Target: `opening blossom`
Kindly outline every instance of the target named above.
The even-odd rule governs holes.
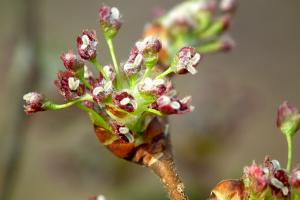
[[[132,159],[136,162],[141,162],[143,157],[147,158],[147,152],[159,153],[163,148],[164,143],[160,142],[157,134],[162,134],[163,132],[150,133],[151,127],[156,125],[158,118],[174,114],[180,114],[190,112],[194,109],[190,104],[192,97],[177,98],[177,93],[172,84],[169,75],[173,73],[184,74],[188,72],[192,74],[196,73],[196,67],[200,61],[201,57],[197,50],[191,47],[187,47],[180,49],[171,65],[166,70],[162,71],[157,64],[162,46],[161,41],[155,37],[147,37],[135,43],[125,64],[119,65],[114,50],[113,40],[121,26],[121,15],[116,7],[101,6],[99,13],[99,20],[114,64],[102,65],[97,61],[97,49],[98,41],[95,31],[85,30],[76,39],[78,56],[70,50],[66,53],[62,53],[60,57],[66,70],[57,72],[57,79],[53,82],[66,102],[65,104],[56,104],[47,100],[47,107],[44,103],[46,98],[38,93],[30,93],[24,96],[26,103],[25,110],[28,114],[40,111],[60,109],[75,105],[88,113],[95,127],[96,134],[99,140],[111,150],[117,156],[127,159]],[[98,70],[97,74],[92,74],[87,66],[87,62],[93,64]],[[162,135],[161,138],[166,137]]]

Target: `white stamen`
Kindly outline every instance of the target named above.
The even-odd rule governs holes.
[[[79,80],[74,78],[75,77],[70,77],[68,80],[68,85],[70,89],[70,90],[75,91],[78,89],[80,82]]]
[[[127,138],[129,143],[133,143],[134,141],[134,137],[129,133],[125,134],[124,134],[126,138]]]
[[[276,170],[281,169],[281,168],[280,164],[278,160],[272,160],[271,163],[273,166],[274,170]]]
[[[276,187],[276,188],[281,189],[284,187],[284,184],[280,181],[277,179],[272,177],[271,180],[271,184]]]
[[[29,103],[30,102],[32,102],[33,101],[35,97],[35,93],[31,92],[29,93],[28,93],[23,96],[23,100],[24,100]]]
[[[179,110],[181,106],[180,105],[177,101],[172,101],[174,102],[171,102],[170,106],[174,109],[178,110],[178,108]]]
[[[153,89],[153,80],[151,78],[147,77],[147,79],[146,77],[143,83],[143,88],[142,89],[146,91],[149,91]]]
[[[111,73],[112,75],[111,69],[109,65],[107,65],[103,67],[103,70],[106,75],[106,76],[110,77]]]
[[[140,54],[138,54],[135,59],[133,65],[136,67],[140,65],[141,65],[141,64],[143,60],[143,56]]]
[[[191,65],[187,65],[187,70],[193,75],[197,73],[197,70]]]
[[[113,7],[112,6],[110,13],[111,11],[111,18],[115,20],[116,20],[120,19],[121,15],[120,17],[120,13],[118,9],[119,8]]]
[[[153,82],[154,85],[157,86],[165,84],[165,80],[163,79],[155,79]]]
[[[126,127],[121,127],[120,126],[119,131],[121,134],[125,134],[129,133],[129,129]]]
[[[104,90],[105,92],[109,92],[112,91],[113,87],[112,81],[107,81],[104,85]]]
[[[159,103],[159,104],[166,105],[170,104],[171,103],[171,99],[167,96],[162,96],[158,99]]]
[[[297,179],[300,180],[300,171],[297,171],[295,174]]]
[[[190,102],[192,97],[191,96],[187,96],[180,100],[181,101],[181,103],[186,104]]]
[[[127,98],[123,98],[120,102],[120,104],[124,106],[128,104],[129,102],[130,104],[130,98],[126,97]]]
[[[191,63],[194,65],[198,64],[199,60],[200,62],[201,57],[202,56],[198,53],[197,52],[191,60]]]
[[[83,35],[81,38],[82,42],[81,49],[83,50],[87,48],[90,43],[90,40],[88,36],[87,35]]]
[[[95,88],[94,88],[92,93],[93,93],[94,96],[96,96],[100,93],[104,91],[104,88],[100,86]]]
[[[98,197],[97,195],[97,200],[106,200],[106,199],[103,195],[99,195]]]
[[[90,77],[90,73],[87,66],[85,64],[84,67],[84,78],[86,79]]]
[[[263,171],[266,176],[270,175],[269,174],[269,170],[266,166],[264,169],[263,167]]]
[[[286,196],[288,195],[289,191],[288,187],[284,186],[286,187],[281,188],[283,195]]]

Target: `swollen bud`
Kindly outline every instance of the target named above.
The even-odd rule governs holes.
[[[174,61],[173,62],[171,67],[174,68],[175,73],[180,74],[185,74],[189,72],[192,74],[196,74],[197,72],[198,71],[194,68],[197,66],[201,59],[201,57],[199,53],[197,53],[196,49],[191,47],[184,47],[178,52]]]
[[[288,136],[292,136],[299,130],[300,126],[300,113],[298,109],[289,104],[289,102],[285,101],[279,106],[277,116],[277,126],[281,131],[284,134]]]
[[[118,8],[114,7],[111,7],[104,5],[100,8],[99,12],[99,16],[100,24],[104,33],[104,34],[106,37],[111,39],[114,38],[117,34],[122,25],[121,20],[121,16],[119,11]]]
[[[82,35],[77,37],[77,48],[78,52],[82,59],[88,60],[92,60],[96,58],[97,52],[96,47],[98,43],[97,39],[96,38],[96,33],[94,30],[88,31],[89,30],[84,30],[82,34]]]
[[[25,100],[26,104],[25,106],[24,104],[24,111],[27,113],[25,114],[30,114],[35,113],[40,111],[44,111],[48,108],[46,108],[46,103],[47,101],[45,97],[41,94],[35,92],[32,92],[28,93],[23,96],[23,100]]]
[[[66,53],[62,53],[60,57],[63,62],[66,69],[69,70],[76,71],[83,68],[84,67],[84,63],[82,59],[78,58],[78,56],[77,56],[71,51],[70,51]]]

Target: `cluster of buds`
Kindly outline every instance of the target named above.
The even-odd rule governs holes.
[[[245,167],[244,172],[243,181],[245,185],[246,190],[250,199],[280,199],[285,200],[290,199],[295,199],[296,195],[299,199],[300,189],[299,185],[300,181],[300,170],[297,168],[290,173],[285,169],[281,168],[280,163],[276,160],[272,160],[267,158],[262,165],[259,166],[254,163],[251,166]]]
[[[173,87],[168,75],[174,73],[176,74],[197,73],[196,67],[200,61],[201,57],[197,50],[191,47],[186,47],[182,48],[178,51],[169,67],[163,71],[157,67],[158,58],[163,45],[160,40],[154,37],[147,37],[135,43],[125,64],[119,65],[114,51],[113,40],[121,26],[120,14],[117,8],[111,8],[107,6],[101,6],[99,13],[99,21],[112,57],[113,65],[100,65],[97,52],[98,41],[94,30],[84,30],[81,35],[77,37],[77,49],[78,55],[71,51],[64,53],[60,57],[65,68],[66,69],[57,73],[58,79],[53,81],[59,92],[63,97],[66,102],[65,104],[55,104],[40,94],[36,93],[28,93],[23,97],[26,102],[25,109],[26,113],[31,114],[39,111],[54,110],[65,108],[75,105],[88,113],[95,127],[96,134],[99,140],[111,150],[116,155],[123,158],[137,162],[150,162],[151,158],[147,153],[155,154],[163,152],[165,142],[158,142],[164,139],[164,127],[162,121],[163,117],[168,115],[186,113],[192,111],[194,107],[190,106],[191,97],[189,96],[179,99],[176,95],[177,93]],[[87,66],[87,62],[97,67],[98,73],[94,75]],[[146,156],[146,161],[142,159]]]
[[[193,1],[186,1],[178,5],[171,11],[157,19],[153,23],[146,25],[144,33],[145,37],[150,36],[160,37],[164,47],[160,53],[160,63],[162,66],[167,65],[171,62],[174,55],[182,46],[195,46],[200,53],[204,54],[231,50],[234,45],[233,40],[226,34],[232,23],[233,15],[237,7],[238,0],[223,0],[219,1],[215,0],[195,0]]]

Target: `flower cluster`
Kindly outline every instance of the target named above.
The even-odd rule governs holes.
[[[243,181],[250,199],[283,199],[281,200],[290,199],[296,199],[295,197],[300,195],[300,169],[296,168],[290,173],[281,167],[279,162],[276,160],[271,160],[270,158],[266,158],[263,164],[259,166],[254,163],[251,166],[245,167],[244,172]]]
[[[185,47],[180,49],[175,56],[171,65],[162,72],[157,66],[159,54],[163,46],[158,38],[150,36],[136,42],[130,53],[128,60],[122,66],[118,62],[114,50],[113,40],[121,26],[121,20],[119,10],[114,7],[109,7],[104,5],[100,8],[99,15],[99,21],[113,61],[113,65],[100,65],[97,53],[98,39],[94,30],[85,30],[78,36],[76,41],[77,47],[77,54],[70,50],[60,55],[65,70],[57,72],[57,79],[54,83],[58,91],[63,97],[66,102],[65,104],[56,104],[50,101],[42,95],[37,93],[28,93],[23,97],[26,102],[25,111],[29,114],[40,111],[53,110],[60,109],[75,105],[89,114],[96,129],[98,134],[100,128],[103,134],[99,136],[100,141],[106,145],[115,143],[122,144],[129,144],[133,147],[137,147],[145,143],[143,135],[151,122],[154,118],[174,114],[179,114],[189,112],[194,109],[190,105],[191,97],[189,96],[179,99],[170,79],[167,76],[172,73],[179,74],[184,74],[189,73],[194,74],[197,72],[196,67],[200,61],[201,57],[197,50],[191,47]],[[98,69],[98,74],[93,74],[87,66],[87,62],[93,65]]]
[[[238,1],[236,0],[223,0],[219,1],[215,0],[196,0],[194,1],[186,1],[178,5],[171,11],[157,19],[153,23],[146,25],[144,33],[145,36],[156,36],[160,38],[163,44],[163,48],[160,54],[160,65],[169,65],[174,54],[183,46],[196,46],[198,51],[203,54],[230,50],[234,45],[234,41],[226,34],[231,25],[233,16],[237,7]]]

